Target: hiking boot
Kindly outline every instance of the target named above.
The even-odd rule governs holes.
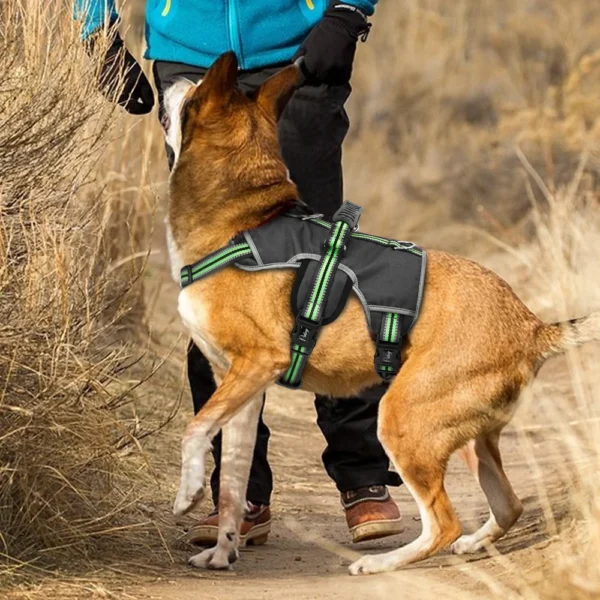
[[[266,543],[271,529],[271,515],[269,505],[254,505],[248,501],[248,511],[241,525],[240,532],[240,547],[247,545],[261,545]],[[199,521],[185,534],[184,539],[187,543],[203,546],[211,546],[216,545],[218,538],[218,511],[215,510],[205,518]]]
[[[347,524],[354,543],[381,538],[401,533],[404,529],[399,509],[391,497],[386,487],[382,485],[361,488],[341,494],[341,500],[346,516]]]

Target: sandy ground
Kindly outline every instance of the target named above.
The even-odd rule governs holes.
[[[127,597],[169,600],[250,599],[293,598],[297,600],[402,596],[428,598],[435,594],[444,597],[467,597],[469,591],[484,597],[507,593],[506,589],[540,584],[551,554],[560,550],[560,537],[550,535],[556,523],[559,531],[566,527],[566,493],[559,483],[565,463],[564,451],[556,442],[556,432],[548,423],[548,415],[542,406],[525,407],[505,433],[502,444],[505,467],[517,493],[524,501],[525,511],[515,528],[498,545],[497,550],[463,559],[444,552],[434,558],[396,573],[354,578],[347,575],[347,566],[358,554],[390,550],[407,543],[418,535],[420,528],[416,506],[405,488],[391,490],[402,511],[406,528],[403,534],[382,541],[351,545],[336,489],[325,473],[319,458],[325,443],[316,425],[311,395],[304,393],[291,393],[276,387],[268,395],[266,419],[272,431],[270,454],[275,478],[275,488],[272,506],[274,517],[272,532],[267,545],[243,550],[235,569],[229,572],[198,571],[186,566],[186,558],[195,551],[175,542],[171,550],[173,560],[158,577],[125,588]],[[168,519],[165,502],[175,497],[178,480],[180,435],[191,412],[186,395],[181,411],[166,431],[148,444],[148,452],[160,452],[165,463],[160,476],[164,495],[153,504]],[[453,457],[448,471],[447,486],[467,532],[476,529],[487,518],[487,507],[483,495],[459,460]],[[175,342],[180,328],[175,310],[177,287],[168,280],[162,250],[153,259],[153,270],[164,274],[160,288],[152,291],[154,336],[164,348]],[[534,387],[534,398],[568,391],[568,366],[565,359],[557,359],[543,370]],[[183,339],[165,365],[163,376],[175,386],[182,385]],[[210,508],[210,500],[204,500],[200,513]],[[188,520],[176,525],[175,532],[189,524]]]

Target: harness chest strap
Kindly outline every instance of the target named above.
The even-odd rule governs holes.
[[[226,246],[208,255],[204,258],[191,265],[187,265],[182,268],[180,274],[180,279],[181,287],[183,288],[209,275],[230,265],[241,258],[253,254],[250,246],[246,243],[240,243]]]
[[[363,208],[350,202],[345,202],[333,217],[333,224],[330,235],[325,244],[325,251],[319,263],[315,277],[311,287],[311,291],[304,306],[296,317],[295,326],[291,336],[291,362],[288,369],[278,382],[282,386],[297,390],[302,385],[302,375],[308,359],[316,344],[318,333],[322,325],[323,315],[333,279],[352,233],[356,230],[361,213]]]

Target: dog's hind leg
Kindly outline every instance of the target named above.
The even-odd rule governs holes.
[[[266,387],[278,374],[269,361],[269,357],[253,355],[232,361],[230,369],[223,377],[215,392],[187,427],[182,444],[182,466],[180,486],[174,505],[173,511],[176,516],[187,513],[204,496],[205,474],[205,454],[210,448],[211,440],[230,419],[248,402],[263,391]]]
[[[492,433],[483,435],[468,443],[460,452],[461,456],[480,485],[486,496],[490,507],[490,515],[488,520],[481,528],[471,535],[462,536],[452,546],[452,552],[456,554],[474,553],[503,536],[517,520],[520,516],[523,510],[521,502],[514,492],[503,469],[499,448],[500,429]]]
[[[418,505],[422,526],[422,533],[418,538],[404,547],[384,554],[364,556],[349,567],[350,574],[368,574],[394,570],[402,566],[428,557],[451,544],[461,534],[461,525],[444,487],[444,479],[448,458],[455,449],[453,437],[438,424],[436,419],[427,416],[435,413],[424,413],[420,404],[421,398],[408,398],[408,390],[402,389],[403,383],[396,381],[381,401],[379,412],[379,439]]]
[[[190,558],[189,563],[193,566],[201,568],[228,569],[238,558],[239,535],[240,527],[246,503],[246,492],[256,437],[257,425],[263,398],[263,391],[241,409],[223,428],[222,456],[219,498],[219,531],[217,545]]]

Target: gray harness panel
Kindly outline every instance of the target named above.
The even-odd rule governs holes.
[[[406,335],[418,317],[423,293],[426,265],[426,253],[412,244],[354,232],[335,274],[325,310],[323,324],[331,323],[342,311],[350,291],[354,292],[362,304],[369,327],[374,333],[379,331],[384,313],[395,313],[401,316],[401,336]],[[299,270],[291,301],[294,316],[305,303],[331,230],[331,224],[316,217],[309,217],[288,213],[256,229],[244,232],[243,239],[251,248],[253,255],[244,257],[234,263],[238,268],[251,271],[278,268],[295,268]]]

